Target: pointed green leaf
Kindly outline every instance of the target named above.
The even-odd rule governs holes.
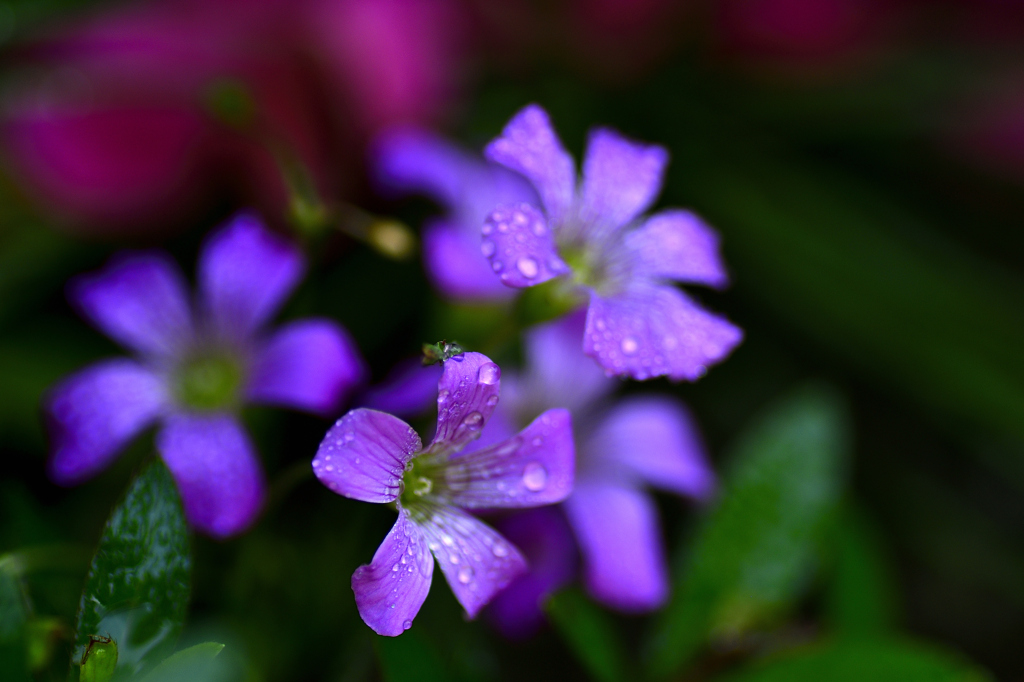
[[[218,678],[220,670],[214,660],[224,648],[224,644],[213,642],[205,642],[182,650],[165,659],[143,678],[142,682],[207,682]]]
[[[92,636],[108,636],[116,642],[118,650],[117,679],[152,666],[171,652],[183,622],[190,590],[191,557],[188,530],[178,495],[170,475],[162,463],[155,462],[139,475],[109,519],[90,569],[80,604],[75,643],[74,661],[80,663]]]
[[[799,594],[813,566],[822,539],[842,489],[848,447],[847,422],[844,404],[831,391],[812,386],[781,402],[741,438],[731,457],[732,468],[725,478],[720,498],[696,537],[688,560],[677,575],[673,598],[656,627],[651,649],[650,668],[653,676],[667,676],[685,664],[709,638],[733,636],[778,616]]]
[[[850,508],[845,508],[836,527],[834,567],[830,578],[827,605],[828,617],[833,627],[846,637],[879,635],[891,630],[895,624],[896,585],[888,567],[880,543],[867,519]]]
[[[625,655],[611,619],[578,589],[570,588],[559,592],[550,598],[545,606],[549,619],[573,652],[595,679],[604,682],[614,682],[625,679]]]

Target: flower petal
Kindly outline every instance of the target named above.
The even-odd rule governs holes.
[[[399,516],[395,524],[375,553],[370,564],[361,566],[353,573],[351,583],[358,611],[364,622],[378,635],[397,636],[409,628],[429,592],[434,564],[433,558],[427,548],[427,542],[421,530],[409,517],[408,511],[399,506]]]
[[[151,370],[129,359],[115,359],[90,366],[66,378],[51,390],[45,404],[52,440],[52,455],[48,465],[51,479],[62,485],[71,485],[88,478],[106,466],[114,457],[125,443],[158,417],[168,406],[169,400],[163,380]]]
[[[470,232],[449,221],[443,220],[430,221],[423,227],[423,260],[425,269],[434,286],[443,294],[452,298],[469,301],[498,301],[511,299],[516,293],[502,282],[495,274],[488,260],[481,252],[480,228],[484,220],[483,215]]]
[[[262,470],[253,447],[241,424],[232,416],[224,414],[181,414],[169,416],[156,438],[157,448],[176,482],[188,520],[196,528],[215,537],[223,538],[241,532],[253,522],[264,500],[264,483]]]
[[[566,498],[572,490],[574,476],[575,454],[570,414],[566,409],[547,410],[517,435],[501,443],[449,460],[445,472],[446,487],[450,490],[452,504],[468,509],[532,507],[556,503]]]
[[[651,217],[639,228],[626,235],[626,244],[637,256],[645,273],[655,277],[665,277],[689,283],[702,284],[717,288],[726,287],[729,278],[719,253],[719,238],[717,233],[692,212],[681,210],[670,210],[658,213]]]
[[[483,238],[480,249],[489,262],[494,273],[499,275],[502,283],[511,287],[522,288],[538,285],[571,270],[558,254],[557,247],[543,215],[535,208],[527,204],[500,206],[488,216],[482,230]]]
[[[293,244],[269,231],[255,215],[244,213],[236,216],[229,223],[212,234],[201,249],[198,267],[200,302],[213,328],[222,338],[235,339],[244,338],[273,315],[301,278],[304,267],[302,254]]]
[[[701,438],[691,415],[679,400],[663,396],[625,397],[606,413],[586,444],[588,471],[608,480],[624,482],[633,478],[670,491],[700,499],[707,498],[715,488],[715,476],[708,464]]]
[[[552,225],[561,224],[572,206],[575,193],[575,172],[573,160],[563,147],[552,127],[546,112],[536,104],[526,107],[516,114],[506,126],[501,135],[487,146],[484,153],[486,157],[521,174],[530,180],[540,195]]]
[[[496,531],[458,508],[446,506],[434,506],[427,512],[429,516],[421,527],[428,543],[457,599],[464,608],[469,618],[473,618],[491,599],[514,579],[526,570],[526,563],[519,551]]]
[[[663,147],[631,141],[609,129],[595,129],[590,135],[583,166],[581,220],[600,229],[616,229],[630,222],[650,206],[660,191],[668,154]]]
[[[469,352],[451,358],[445,362],[437,396],[438,412],[437,426],[432,445],[444,443],[459,448],[479,437],[480,432],[497,405],[500,388],[500,368],[487,357],[479,353]]]
[[[249,399],[256,402],[287,406],[323,415],[333,413],[352,388],[362,381],[367,371],[357,347],[345,330],[331,320],[307,319],[288,324],[274,332],[257,350],[252,367],[252,374],[246,392]]]
[[[581,480],[564,507],[577,538],[583,559],[585,582],[591,594],[607,605],[628,612],[655,610],[667,600],[669,588],[666,565],[657,514],[652,500],[639,490],[613,484]]]
[[[364,392],[361,399],[361,406],[405,418],[420,416],[433,406],[443,368],[439,365],[423,366],[421,355],[398,362],[382,383],[372,387]]]
[[[392,415],[360,407],[347,413],[329,430],[319,447],[312,464],[316,477],[335,493],[357,500],[378,503],[392,502],[398,497],[406,463],[423,448],[420,438],[408,424]]]
[[[705,311],[672,286],[642,286],[607,299],[592,293],[588,312],[584,342],[584,352],[594,358],[610,374],[627,375],[640,380],[666,375],[673,380],[695,380],[706,374],[707,366],[723,360],[742,339],[743,331],[722,317]]]
[[[110,337],[127,347],[144,354],[163,357],[177,355],[193,338],[192,320],[185,282],[176,264],[164,253],[130,253],[114,259],[99,272],[76,278],[69,287],[68,296],[84,316]]]

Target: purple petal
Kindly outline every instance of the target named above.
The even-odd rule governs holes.
[[[187,520],[196,528],[215,537],[222,538],[241,532],[253,522],[262,504],[264,496],[264,483],[262,471],[253,447],[240,423],[234,417],[223,414],[182,414],[170,415],[157,436],[156,445],[180,492]]]
[[[518,550],[498,533],[481,521],[454,507],[436,506],[429,511],[428,519],[421,527],[428,543],[457,599],[471,618],[515,578],[526,570],[526,563]]]
[[[449,460],[445,473],[445,478],[453,504],[467,509],[532,507],[556,503],[566,498],[572,490],[574,476],[575,454],[570,413],[563,409],[553,409],[545,412],[514,437],[501,443]]]
[[[255,402],[287,406],[326,416],[333,413],[352,388],[363,380],[366,370],[358,349],[346,331],[331,320],[307,319],[288,324],[276,331],[257,350],[252,367],[252,374],[246,392],[249,399]]]
[[[575,171],[572,157],[565,151],[553,129],[545,111],[537,105],[529,105],[514,116],[504,129],[501,136],[492,141],[486,148],[484,153],[486,157],[519,173],[530,180],[539,193],[552,224],[560,224],[566,217],[573,203],[575,191]]]
[[[397,636],[409,628],[429,592],[434,564],[422,531],[409,517],[408,511],[399,506],[399,518],[376,552],[371,563],[357,568],[351,582],[358,611],[364,622],[378,635]]]
[[[586,223],[608,229],[618,228],[630,222],[650,206],[660,191],[664,169],[668,160],[668,152],[660,146],[643,144],[628,140],[608,129],[598,129],[591,132],[583,166],[581,219]]]
[[[656,609],[666,601],[669,589],[667,570],[656,511],[652,500],[639,490],[612,484],[581,480],[565,505],[566,513],[576,535],[583,559],[585,583],[593,596],[608,606],[627,612],[638,612]]]
[[[50,391],[45,406],[52,438],[52,454],[49,464],[50,477],[60,485],[71,485],[88,478],[106,466],[115,456],[124,444],[158,417],[168,406],[169,400],[163,380],[149,369],[129,359],[115,359],[90,366],[66,378]]]
[[[161,253],[135,253],[117,257],[101,271],[75,279],[69,288],[69,298],[88,319],[106,334],[127,347],[145,354],[164,357],[177,355],[194,338],[186,285],[179,269],[169,257]]]
[[[705,311],[672,286],[641,286],[616,296],[605,299],[595,293],[591,295],[584,339],[584,352],[595,359],[609,374],[626,375],[642,380],[665,375],[674,380],[684,379],[694,381],[705,374],[708,366],[724,359],[742,339],[742,331],[723,317]]]
[[[445,362],[437,396],[438,412],[437,426],[432,445],[444,443],[458,449],[477,438],[498,403],[500,387],[500,368],[487,357],[479,353],[470,352],[455,356]]]
[[[198,271],[201,305],[215,331],[225,338],[244,338],[273,315],[301,278],[304,266],[302,254],[292,243],[270,232],[255,215],[242,213],[209,237],[200,252]]]
[[[398,497],[406,463],[423,448],[420,438],[408,424],[392,415],[360,407],[347,413],[329,430],[319,447],[312,464],[316,477],[335,493],[357,500],[378,503],[392,502]]]
[[[715,488],[715,476],[708,464],[702,440],[692,417],[681,402],[673,398],[658,396],[637,396],[623,399],[608,411],[586,445],[588,471],[607,479],[625,482],[633,478],[667,490],[701,499],[708,498]]]
[[[505,402],[508,392],[508,386],[503,377],[502,394],[502,399],[482,430],[480,438],[467,444],[460,452],[453,454],[452,458],[463,458],[474,452],[503,443],[517,435],[518,431],[515,412],[509,409]]]
[[[497,530],[520,549],[528,563],[528,570],[497,595],[490,604],[486,612],[488,618],[502,634],[511,638],[522,639],[534,634],[544,622],[543,603],[551,594],[570,582],[577,572],[579,562],[573,535],[560,508],[554,506],[519,511],[495,523]]]
[[[522,288],[537,285],[570,271],[569,267],[559,256],[555,242],[543,216],[537,209],[527,204],[500,206],[488,216],[482,230],[483,237],[480,249],[489,262],[494,273],[499,275],[502,283],[510,287]]]
[[[386,412],[404,418],[410,418],[422,415],[433,406],[442,370],[440,365],[423,366],[421,355],[400,362],[394,367],[382,383],[365,391],[360,402],[363,407]]]
[[[719,253],[719,238],[717,233],[693,213],[683,210],[671,210],[658,213],[651,217],[639,228],[626,235],[626,246],[635,252],[645,272],[654,277],[665,277],[689,283],[702,284],[721,289],[728,284],[728,276]]]
[[[488,260],[481,252],[480,230],[486,213],[474,226],[471,232],[449,221],[432,221],[425,225],[423,231],[423,260],[426,271],[434,286],[443,294],[452,298],[469,301],[498,301],[511,299],[516,293],[496,277]]]

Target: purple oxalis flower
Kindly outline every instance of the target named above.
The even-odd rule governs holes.
[[[465,447],[478,438],[499,402],[500,367],[479,353],[465,353],[446,360],[438,387],[438,418],[435,439],[426,449],[411,426],[389,414],[365,408],[350,411],[329,430],[312,463],[315,474],[332,491],[358,501],[395,504],[399,517],[368,565],[357,568],[351,580],[360,617],[378,634],[396,637],[409,627],[429,592],[435,557],[458,600],[471,618],[500,591],[527,568],[521,553],[504,538],[465,510],[536,507],[562,501],[572,489],[574,473],[574,446],[569,412],[561,409],[547,410],[524,429],[495,444],[469,451]]]
[[[294,321],[271,333],[263,328],[301,278],[305,262],[298,248],[267,230],[254,216],[242,214],[208,237],[199,255],[197,301],[193,310],[182,273],[164,252],[147,252],[123,254],[97,273],[77,278],[69,288],[69,298],[85,317],[112,338],[136,352],[136,357],[101,361],[65,379],[50,391],[45,407],[52,429],[51,478],[64,486],[81,482],[104,468],[129,440],[153,422],[162,421],[155,445],[178,486],[188,520],[200,530],[220,538],[242,531],[255,518],[264,498],[264,481],[256,452],[236,414],[243,402],[279,405],[322,415],[330,414],[366,373],[354,342],[338,324],[322,318]]]
[[[664,148],[631,141],[606,128],[592,131],[583,165],[581,184],[577,185],[573,159],[562,146],[544,110],[532,104],[515,115],[498,138],[487,146],[484,156],[525,176],[533,183],[541,201],[500,204],[485,220],[481,250],[504,285],[517,288],[530,287],[560,277],[570,296],[590,298],[582,348],[610,374],[625,375],[641,380],[664,375],[674,380],[695,380],[704,374],[708,365],[724,359],[742,339],[742,331],[722,317],[705,311],[670,282],[675,281],[717,287],[726,286],[728,278],[718,252],[718,236],[693,213],[675,208],[642,217],[659,192],[668,155]]]

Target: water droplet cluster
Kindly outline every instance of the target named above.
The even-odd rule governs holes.
[[[513,206],[499,208],[489,216],[482,229],[481,253],[490,261],[493,271],[500,276],[502,281],[510,286],[523,287],[541,283],[570,270],[559,256],[543,215],[535,208],[526,203]]]

